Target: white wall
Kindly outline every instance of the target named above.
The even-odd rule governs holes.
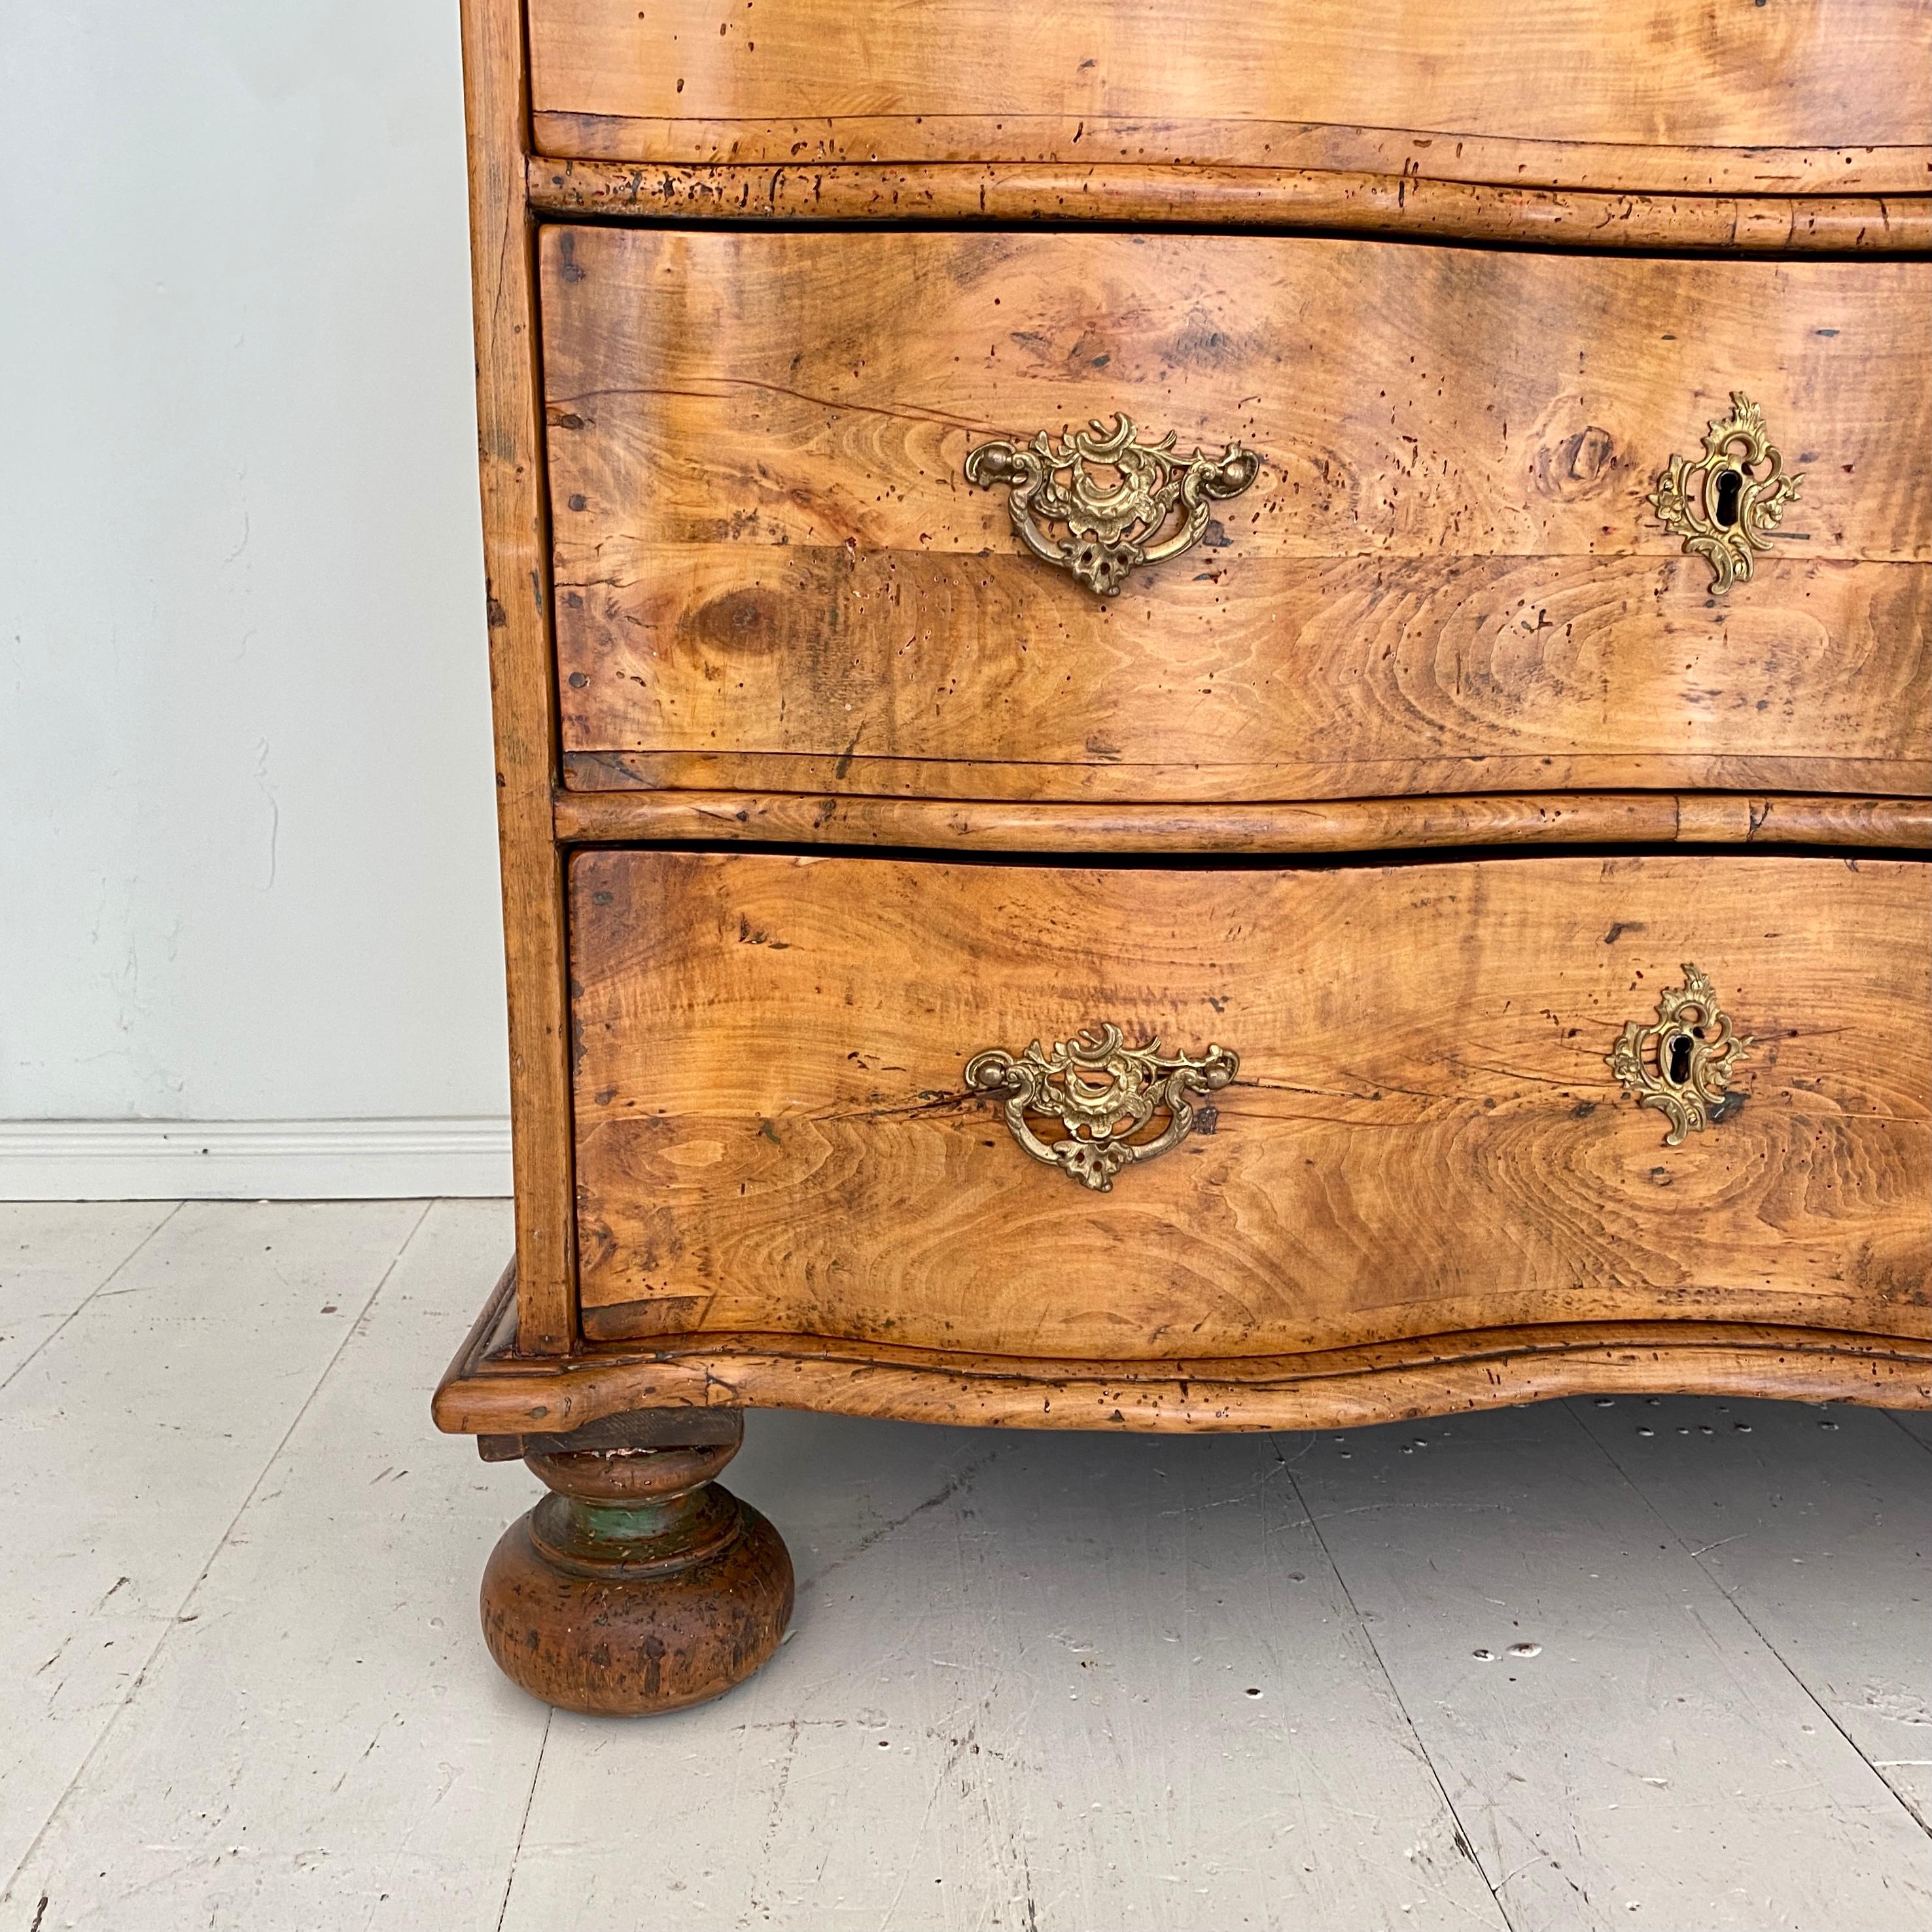
[[[500,1172],[506,1083],[478,522],[458,16],[447,0],[0,0],[0,1120],[280,1122],[284,1154],[231,1174],[235,1192],[314,1191],[298,1145],[305,1124],[407,1122],[407,1192],[428,1179],[420,1136],[436,1120],[462,1122],[469,1176]],[[140,1191],[85,1184],[69,1131],[62,1153],[16,1126],[0,1130],[0,1184],[38,1158],[50,1192]]]

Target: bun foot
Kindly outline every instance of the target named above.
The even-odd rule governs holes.
[[[481,1604],[484,1640],[500,1667],[519,1686],[552,1706],[590,1714],[636,1715],[673,1710],[716,1697],[753,1674],[783,1637],[794,1603],[793,1567],[782,1540],[764,1516],[712,1480],[740,1446],[742,1421],[731,1442],[711,1446],[578,1450],[526,1454],[525,1462],[553,1492],[507,1530],[491,1555],[482,1582]]]

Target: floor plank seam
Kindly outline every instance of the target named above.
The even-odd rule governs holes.
[[[1840,1736],[1923,1834],[1932,1840],[1932,1822],[1921,1816],[1904,1795],[1884,1775],[1879,1762],[1873,1760],[1816,1695],[1768,1636],[1757,1622],[1719,1579],[1712,1574],[1700,1559],[1699,1566],[1760,1641],[1769,1654],[1784,1668],[1836,1733]]]
[[[1932,1439],[1919,1435],[1913,1430],[1895,1412],[1888,1410],[1881,1412],[1897,1430],[1924,1453],[1932,1455]]]
[[[796,1595],[801,1599],[823,1585],[826,1579],[862,1557],[919,1516],[946,1503],[1012,1445],[1001,1442],[954,1472],[936,1492],[902,1514],[867,1532],[853,1546],[796,1585]]]
[[[1932,1827],[1843,1726],[1798,1672],[1730,1588],[1703,1560],[1705,1553],[1750,1533],[1747,1532],[1694,1549],[1671,1520],[1628,1472],[1609,1447],[1585,1424],[1571,1400],[1563,1404],[1582,1434],[1598,1448],[1612,1468],[1752,1633],[1834,1733],[1840,1736],[1920,1832],[1932,1840]]]
[[[1295,1475],[1292,1460],[1282,1454],[1279,1435],[1270,1433],[1270,1441],[1291,1486],[1362,1634],[1376,1660],[1376,1668],[1453,1823],[1456,1847],[1474,1866],[1490,1896],[1499,1919],[1509,1932],[1517,1932],[1517,1927],[1500,1898],[1498,1883],[1492,1882],[1438,1769],[1410,1714],[1367,1620],[1363,1616],[1352,1592]],[[1533,1860],[1520,1869],[1526,1870],[1539,1861]]]
[[[424,1201],[422,1211],[382,1269],[353,1322],[350,1322],[244,1497],[129,1683],[128,1690],[90,1744],[74,1772],[52,1804],[0,1893],[0,1900],[10,1897],[21,1875],[28,1870],[70,1796],[84,1782],[90,1769],[114,1736],[171,1636],[179,1627],[214,1564],[282,1455],[352,1339],[356,1335],[436,1203],[432,1199]],[[104,1286],[121,1271],[118,1267],[106,1278]],[[120,1267],[134,1259],[131,1253]]]
[[[176,1201],[169,1210],[44,1337],[0,1382],[1,1394],[86,1309],[92,1304],[179,1214],[186,1203]]]
[[[543,1730],[533,1766],[516,1840],[510,1857],[494,1932],[503,1932],[520,1862],[523,1847],[555,1716],[554,1708],[546,1709]]]

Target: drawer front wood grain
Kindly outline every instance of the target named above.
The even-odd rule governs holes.
[[[695,0],[531,0],[532,106],[542,152],[619,160],[772,164],[789,168],[851,161],[1186,162],[1256,166],[1360,169],[1455,180],[1697,192],[1924,191],[1927,178],[1932,16],[1922,0],[1781,0],[1772,7],[1648,0],[1612,8],[1587,0],[1475,0],[1426,6],[1408,0],[1306,0],[1292,6],[1246,0],[1095,0],[1042,9],[974,0],[853,5],[838,0],[758,0],[755,9]]]
[[[1566,859],[1276,869],[1097,868],[613,850],[579,854],[572,866],[581,1298],[592,1337],[758,1334],[1025,1357],[1156,1361],[1277,1354],[1520,1324],[1686,1319],[1926,1337],[1932,1153],[1926,865],[1763,856]],[[1215,1125],[1094,1191],[1023,1151],[996,1102],[967,1090],[968,1061],[1109,1022],[1177,1054],[1238,1053]],[[1628,1022],[1649,1022],[1688,960],[1702,969],[1750,1049],[1731,1082],[1735,1112],[1671,1148],[1664,1117],[1625,1098],[1606,1062]]]
[[[1932,500],[1924,452],[1932,440],[1932,264],[1660,261],[1238,236],[548,230],[542,250],[562,737],[570,783],[585,788],[664,784],[986,798],[1230,800],[1559,788],[1729,788],[1910,794],[1932,790]],[[1000,490],[974,488],[962,472],[970,448],[1119,412],[1187,448],[1240,440],[1263,459],[1258,481],[1216,512],[1199,545],[1102,598],[1020,548]],[[1734,388],[1750,394],[1802,488],[1751,580],[1723,596],[1646,500],[1672,454],[1694,455]]]

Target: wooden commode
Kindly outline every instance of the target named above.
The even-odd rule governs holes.
[[[586,1712],[661,1711],[718,1694],[770,1654],[790,1614],[791,1569],[778,1532],[716,1480],[760,1405],[984,1425],[1182,1430],[1337,1426],[1586,1391],[1682,1390],[1932,1406],[1932,0],[1101,1],[1042,12],[974,0],[464,0],[482,474],[510,990],[518,1252],[434,1400],[436,1423],[528,1464],[550,1491],[490,1559],[483,1620],[498,1662],[539,1697]]]

